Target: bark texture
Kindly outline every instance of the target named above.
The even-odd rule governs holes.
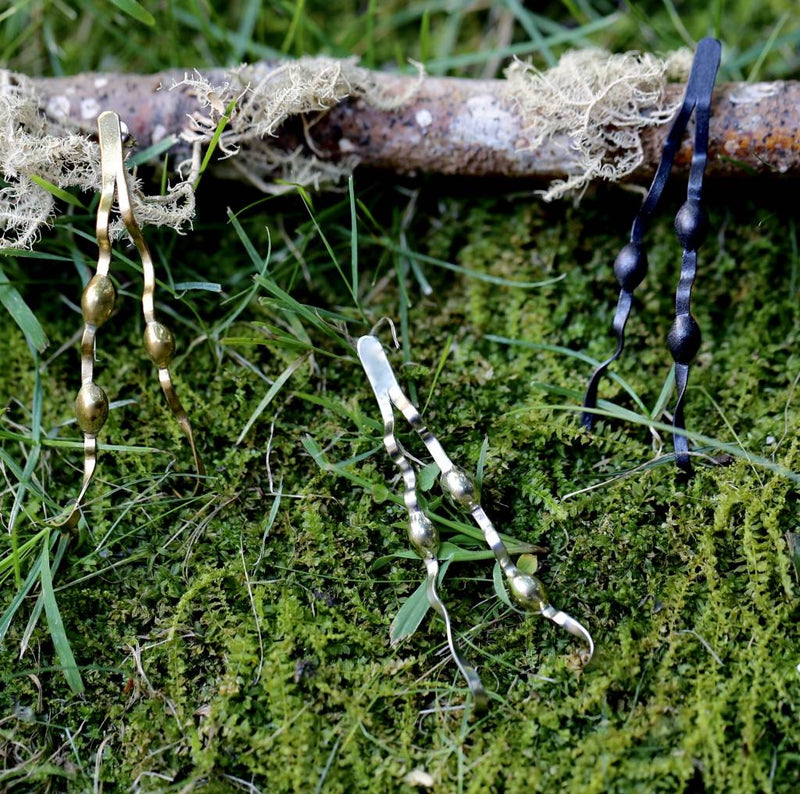
[[[299,147],[333,162],[355,156],[363,166],[403,173],[422,172],[461,175],[550,179],[570,175],[575,165],[569,138],[556,135],[535,151],[530,151],[518,105],[508,94],[505,81],[427,77],[409,102],[393,111],[371,107],[362,99],[346,99],[334,108],[302,121],[292,120],[281,129],[275,143],[288,152]],[[708,177],[800,176],[800,81],[721,84],[714,93],[707,173]],[[124,119],[142,149],[172,134],[179,136],[190,128],[188,118],[199,109],[198,97],[186,85],[166,90],[184,78],[182,70],[148,75],[86,74],[70,77],[32,80],[47,117],[93,134],[97,115],[103,110],[114,110]],[[629,178],[645,183],[654,172],[669,125],[642,129],[644,162]],[[387,96],[405,94],[414,78],[380,73],[374,76]],[[675,160],[676,169],[686,169],[692,157],[692,144],[688,135]],[[667,86],[668,100],[677,101],[683,93],[682,84]],[[212,83],[226,80],[223,70],[211,70],[203,74]]]

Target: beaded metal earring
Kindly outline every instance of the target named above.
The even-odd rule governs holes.
[[[123,151],[123,128],[117,113],[105,112],[98,117],[99,142],[101,155],[101,191],[97,214],[96,233],[99,250],[96,273],[86,286],[81,301],[84,328],[81,341],[81,386],[75,402],[75,412],[78,424],[84,435],[84,468],[83,481],[77,498],[64,519],[56,523],[73,529],[77,525],[81,508],[97,466],[97,436],[107,419],[109,407],[106,392],[93,381],[93,370],[96,332],[112,315],[115,301],[115,290],[109,275],[111,256],[109,221],[115,193],[123,222],[140,255],[143,271],[142,307],[145,323],[143,344],[148,355],[157,368],[159,381],[167,402],[188,440],[198,477],[195,492],[200,488],[205,469],[196,447],[191,425],[174,388],[168,367],[175,351],[175,340],[170,330],[156,319],[154,304],[155,276],[153,261],[133,211],[126,181]]]
[[[425,563],[427,571],[427,592],[429,603],[444,620],[451,654],[474,696],[476,709],[481,710],[487,706],[487,694],[475,670],[465,663],[455,648],[449,616],[437,589],[439,537],[435,526],[419,506],[416,490],[416,475],[395,437],[393,406],[397,408],[417,433],[440,470],[440,484],[445,495],[457,506],[468,511],[478,525],[501,568],[512,597],[526,612],[538,612],[586,642],[589,648],[584,660],[587,664],[594,652],[594,644],[591,636],[581,623],[550,604],[544,585],[537,578],[522,571],[513,563],[501,538],[480,503],[474,484],[468,475],[453,463],[434,434],[426,427],[419,412],[402,391],[381,343],[374,335],[364,335],[357,341],[357,352],[377,400],[384,424],[384,444],[390,457],[400,470],[405,483],[404,498],[409,517],[408,535],[412,546]]]
[[[663,193],[679,143],[695,110],[694,150],[689,175],[686,201],[678,211],[675,221],[676,234],[683,249],[681,273],[676,293],[676,316],[668,336],[668,346],[675,363],[675,378],[678,394],[673,416],[675,459],[681,469],[690,470],[688,440],[685,434],[684,401],[691,363],[700,347],[701,337],[699,326],[690,312],[691,292],[697,269],[697,250],[705,239],[708,229],[708,219],[701,202],[708,147],[710,108],[713,88],[720,60],[721,46],[718,40],[705,37],[697,46],[682,105],[668,134],[652,184],[633,222],[629,243],[622,248],[614,262],[614,272],[621,289],[612,327],[617,337],[617,347],[613,355],[597,367],[588,382],[583,405],[585,409],[595,409],[599,380],[609,366],[623,351],[625,326],[630,313],[634,290],[645,277],[648,263],[643,244],[644,233]],[[584,411],[581,422],[587,429],[592,427],[594,417],[590,411]]]

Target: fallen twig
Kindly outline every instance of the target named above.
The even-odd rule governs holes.
[[[291,119],[278,133],[274,144],[288,152],[299,147],[333,162],[356,157],[361,165],[403,173],[420,172],[474,176],[501,176],[546,179],[567,177],[578,167],[568,136],[556,135],[531,152],[520,110],[503,81],[427,77],[413,94],[413,77],[374,72],[375,82],[386,96],[399,97],[412,94],[411,100],[393,109],[378,109],[360,98],[348,98],[329,111],[320,112],[304,126]],[[708,176],[800,176],[800,81],[753,83],[726,83],[714,92],[710,130]],[[169,135],[184,136],[191,128],[190,119],[201,107],[192,86],[182,85],[170,91],[164,89],[184,80],[184,72],[174,71],[152,75],[84,74],[71,77],[31,80],[47,115],[92,133],[99,111],[112,109],[126,120],[141,149],[152,145]],[[642,128],[643,163],[629,176],[634,181],[647,181],[654,171],[668,129],[663,125]],[[674,161],[679,170],[688,167],[692,153],[691,141],[686,140]],[[666,86],[666,103],[678,103],[683,90],[683,84]],[[226,82],[228,75],[221,70],[207,72],[204,76],[213,84]]]
[[[181,173],[164,196],[147,195],[131,180],[130,190],[134,209],[143,224],[184,228],[194,217],[194,188],[210,159],[222,160],[228,176],[248,181],[265,192],[282,192],[294,184],[313,187],[340,180],[358,165],[397,172],[528,178],[550,183],[543,195],[547,201],[581,189],[595,179],[647,182],[654,173],[670,120],[683,95],[683,83],[668,83],[668,76],[685,74],[685,53],[679,52],[664,60],[645,53],[611,54],[592,49],[566,53],[557,66],[543,73],[517,62],[508,67],[506,80],[476,80],[399,75],[366,70],[352,60],[310,58],[189,74],[171,71],[147,76],[91,73],[61,78],[29,78],[0,70],[0,174],[7,184],[0,188],[0,247],[29,248],[56,212],[55,198],[71,187],[90,192],[100,188],[99,150],[95,142],[96,118],[106,109],[118,113],[134,136],[137,148],[159,157],[169,148],[171,166]],[[711,177],[800,176],[800,83],[794,82],[722,85],[713,95],[707,175]],[[675,168],[686,169],[693,150],[688,139],[677,153]]]

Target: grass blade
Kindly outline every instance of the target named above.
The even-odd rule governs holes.
[[[30,175],[30,179],[53,196],[67,203],[84,210],[88,208],[74,195],[62,189],[41,177],[34,175]]]
[[[307,356],[303,355],[290,364],[275,381],[248,420],[235,443],[238,446],[243,440],[255,422],[278,393],[289,378],[305,360]]]
[[[190,291],[206,291],[216,293],[222,293],[222,287],[219,283],[203,281],[189,281],[185,282],[178,282],[174,284],[174,292],[179,293]]]
[[[228,218],[236,233],[256,268],[257,272],[264,274],[266,261],[261,258],[252,242],[233,211],[228,207],[227,212]]]
[[[197,191],[199,185],[202,177],[216,149],[223,131],[229,122],[237,101],[239,101],[237,96],[227,105],[225,111],[221,117],[206,151],[200,167],[198,175],[193,186],[193,190]]]
[[[487,456],[489,448],[489,440],[488,435],[483,438],[476,469],[476,487],[479,495],[481,493]]]
[[[51,572],[49,543],[44,543],[40,560],[40,578],[48,627],[60,665],[69,686],[75,694],[81,694],[84,690],[82,679],[70,645],[58,607],[53,589]],[[66,546],[67,539],[62,537],[59,544]]]
[[[150,27],[154,27],[156,23],[154,16],[148,11],[136,0],[111,0],[112,4],[116,6],[122,11],[132,18]]]
[[[174,135],[169,135],[158,142],[137,152],[126,160],[126,165],[129,169],[139,165],[158,158],[178,143],[179,139]]]
[[[350,204],[351,236],[351,264],[352,294],[357,304],[358,301],[358,288],[359,284],[358,271],[358,237],[356,207],[354,192],[354,181],[352,175],[348,179],[349,198]]]
[[[673,391],[675,378],[674,367],[671,367],[655,405],[650,413],[651,419],[657,419],[665,409]]]
[[[753,65],[747,77],[747,82],[755,82],[758,78],[759,74],[768,55],[775,45],[777,39],[782,29],[789,18],[789,12],[784,12],[775,25],[768,39],[754,64]]]
[[[538,408],[576,412],[586,411],[601,417],[623,419],[632,423],[644,425],[666,433],[675,433],[686,437],[696,444],[701,444],[711,449],[718,450],[766,469],[795,483],[800,483],[800,472],[796,472],[769,459],[751,452],[739,445],[714,438],[695,432],[677,430],[670,424],[653,420],[647,416],[641,416],[604,400],[599,400],[597,409],[587,409],[580,405],[554,404],[531,405],[519,411],[525,412]]]
[[[422,411],[423,416],[426,413],[428,406],[436,388],[438,381],[445,366],[451,350],[452,345],[455,339],[455,335],[452,335],[447,341],[444,346],[438,362],[436,370],[430,387],[428,396]]]
[[[565,278],[565,274],[535,282],[517,281],[476,271],[433,257],[425,255],[397,245],[388,239],[384,238],[377,241],[380,245],[405,257],[429,264],[482,281],[496,285],[526,289],[538,288],[551,285],[560,282]]]
[[[48,347],[49,341],[41,325],[33,312],[25,302],[18,290],[13,287],[2,269],[0,267],[0,302],[6,309],[19,327],[26,339],[37,351],[42,352]]]
[[[526,348],[533,350],[562,354],[571,357],[595,367],[599,366],[600,361],[578,351],[565,347],[508,338],[491,334],[486,334],[485,338],[496,343]],[[630,396],[643,413],[648,413],[643,401],[630,384],[613,371],[608,373],[608,377],[622,387]],[[581,394],[580,399],[584,399]]]
[[[356,290],[357,284],[357,278],[352,283],[348,283],[347,279],[340,263],[331,245],[323,231],[314,213],[313,207],[305,190],[297,190],[307,210],[313,226],[317,233],[335,268],[339,274],[343,282],[350,292],[354,302],[359,311],[362,316],[362,319],[366,319],[359,303]],[[352,234],[357,234],[355,225],[353,225]],[[357,267],[357,256],[354,263]]]
[[[574,29],[564,29],[563,32],[553,34],[539,41],[528,41],[513,43],[504,47],[481,50],[443,56],[429,61],[426,65],[427,70],[434,75],[453,69],[485,63],[496,58],[502,59],[531,54],[541,51],[543,45],[552,48],[561,45],[570,45],[582,37],[599,32],[617,23],[620,18],[619,12],[614,12],[605,17],[594,20]]]
[[[33,587],[39,576],[41,561],[41,555],[34,562],[22,586],[18,588],[14,596],[0,619],[0,646],[1,646],[16,613]]]

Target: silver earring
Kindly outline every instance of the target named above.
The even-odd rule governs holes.
[[[436,437],[425,425],[419,412],[402,390],[380,341],[374,335],[364,335],[357,341],[357,353],[376,397],[384,425],[384,444],[390,457],[400,470],[405,483],[404,498],[409,517],[408,535],[411,545],[426,564],[429,603],[444,620],[451,654],[475,699],[476,711],[485,708],[488,700],[485,690],[475,670],[464,662],[456,649],[448,614],[437,589],[439,536],[435,526],[420,508],[416,491],[416,473],[395,437],[393,408],[397,408],[417,433],[440,470],[440,484],[444,493],[455,505],[468,512],[479,526],[501,569],[512,597],[527,612],[538,612],[584,641],[589,648],[583,659],[588,663],[594,652],[594,643],[590,634],[580,622],[550,604],[545,588],[539,579],[522,571],[513,563],[501,538],[479,501],[474,484],[466,472],[455,466]]]

